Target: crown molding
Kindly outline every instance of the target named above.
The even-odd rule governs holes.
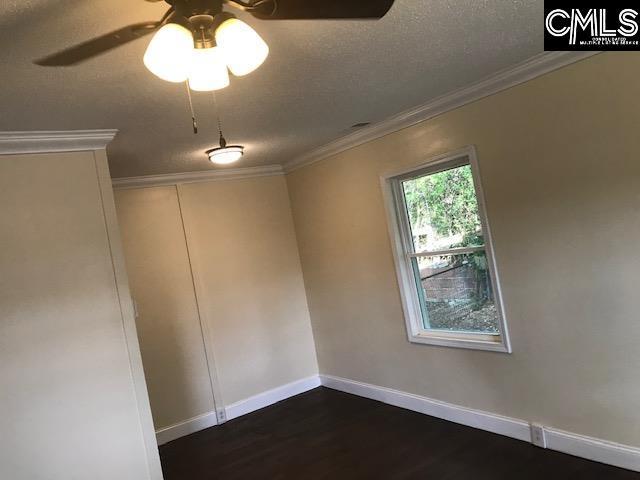
[[[515,66],[492,75],[476,83],[436,98],[422,105],[402,112],[379,122],[363,128],[304,154],[285,163],[284,170],[288,173],[302,167],[316,162],[357,146],[414,125],[470,103],[528,81],[545,74],[600,53],[601,52],[545,52]]]
[[[28,131],[0,132],[0,155],[15,154],[64,152],[79,151],[89,151],[105,149],[107,145],[117,135],[117,130],[78,130],[74,131]]]
[[[267,165],[265,166],[212,170],[159,175],[117,178],[112,179],[112,184],[114,189],[122,189],[161,186],[218,181],[224,181],[271,176],[284,175],[284,171],[281,165]]]

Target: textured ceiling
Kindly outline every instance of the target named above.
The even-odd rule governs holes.
[[[543,50],[540,24],[544,0],[397,0],[389,14],[381,21],[285,21],[271,22],[246,19],[270,45],[271,54],[261,68],[246,77],[231,79],[231,86],[218,93],[225,133],[231,143],[242,143],[247,147],[245,156],[235,167],[282,163],[350,132],[351,125],[361,122],[376,122],[532,57]],[[166,4],[131,0],[3,0],[0,4],[0,80],[0,130],[53,130],[118,128],[119,134],[109,148],[112,177],[121,177],[214,169],[202,152],[217,143],[212,94],[194,93],[194,100],[201,132],[193,136],[184,86],[162,82],[147,71],[141,61],[149,38],[142,39],[73,68],[46,68],[33,65],[31,61],[76,43],[134,22],[159,19]]]

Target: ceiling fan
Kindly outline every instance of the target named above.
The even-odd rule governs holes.
[[[226,5],[242,10],[261,20],[369,19],[380,19],[387,13],[395,0],[165,0],[170,7],[160,20],[129,25],[35,61],[37,65],[51,67],[75,65],[154,32],[156,32],[144,56],[144,63],[151,72],[164,80],[177,83],[187,81],[193,91],[210,91],[226,87],[229,83],[227,68],[236,76],[246,75],[260,66],[268,55],[268,46],[251,27],[222,8]],[[149,2],[157,2],[162,0],[145,0]]]
[[[170,7],[159,21],[133,24],[82,43],[35,61],[37,65],[49,67],[72,66],[126,44],[151,33],[156,32],[145,52],[143,62],[152,73],[164,80],[176,83],[185,83],[190,107],[194,135],[198,129],[190,91],[214,91],[229,86],[229,70],[236,76],[243,76],[255,70],[264,62],[269,52],[267,44],[251,27],[223,9],[226,4],[244,11],[261,20],[369,19],[380,19],[387,13],[395,0],[164,0]],[[218,115],[219,147],[205,151],[213,163],[224,164],[232,163],[242,157],[244,147],[237,145],[228,146],[222,132],[222,126]],[[163,0],[145,0],[149,2],[157,2]]]

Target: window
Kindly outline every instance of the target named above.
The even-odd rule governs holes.
[[[510,352],[510,346],[503,311],[489,228],[484,209],[484,205],[474,148],[468,148],[463,151],[439,157],[413,169],[388,175],[383,178],[398,277],[410,342]]]

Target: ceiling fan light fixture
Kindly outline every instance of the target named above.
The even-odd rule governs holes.
[[[243,155],[244,146],[223,146],[206,151],[207,155],[208,155],[211,162],[217,164],[224,165],[233,163],[239,160]]]
[[[192,57],[188,80],[190,88],[195,91],[212,91],[224,88],[229,85],[229,77],[226,63],[222,52],[219,47],[214,47],[210,48],[197,48],[192,50]]]
[[[236,76],[242,76],[250,73],[259,67],[265,60],[269,53],[269,47],[259,35],[250,26],[234,17],[225,20],[216,30],[215,35],[216,43],[222,50],[226,62],[230,71]]]
[[[145,65],[153,74],[166,81],[177,83],[184,82],[188,77],[191,65],[192,53],[194,49],[194,43],[192,33],[187,29],[182,26],[175,23],[168,23],[158,30],[153,37],[144,55],[143,61]]]

